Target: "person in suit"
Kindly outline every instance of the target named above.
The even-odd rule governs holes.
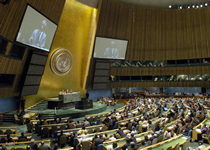
[[[41,147],[40,145],[39,149],[44,149],[45,148],[50,149],[50,147],[43,142],[45,141],[42,141],[41,143]]]
[[[124,133],[122,129],[120,127],[117,132],[117,134],[118,132],[121,137],[122,137]]]
[[[27,145],[30,146],[31,149],[34,150],[38,150],[38,146],[34,141],[34,139],[31,139],[31,142]]]
[[[59,143],[55,143],[55,144],[51,149],[51,150],[55,150],[60,149],[59,145],[57,144]]]
[[[23,141],[27,141],[27,138],[24,134],[24,132],[22,132],[20,137],[18,139],[19,142],[20,140]]]
[[[9,133],[8,135],[7,133],[7,138],[6,139],[7,143],[11,142],[15,142],[14,141]]]
[[[118,146],[117,142],[113,142],[112,146],[112,150],[115,150]]]
[[[96,149],[98,149],[98,145],[101,144],[103,144],[103,135],[99,135],[101,136],[99,137],[95,140],[95,145]]]
[[[119,58],[119,55],[118,50],[119,49],[115,48],[115,42],[113,41],[111,41],[111,46],[105,49],[104,56],[104,57],[115,58]]]
[[[90,98],[89,97],[89,93],[87,91],[86,93],[86,99]]]
[[[134,142],[135,146],[137,143],[136,137],[134,137],[134,134],[131,134],[131,136],[130,141]]]
[[[122,137],[124,133],[122,129],[120,127],[117,132],[117,134],[118,132],[121,137]]]
[[[47,25],[47,21],[46,20],[42,20],[41,25],[39,29],[35,29],[30,37],[28,41],[29,44],[39,47],[44,48],[45,46],[46,37],[46,33],[44,32],[44,28],[45,29]]]
[[[0,150],[8,150],[6,146],[7,145],[2,145],[2,149]]]
[[[128,149],[129,150],[137,150],[136,145],[133,141],[132,143],[131,141],[130,146]]]
[[[130,142],[129,138],[126,138],[126,144],[123,145],[122,149],[125,150],[130,146]]]
[[[72,117],[70,115],[67,121],[68,122],[70,123],[73,122]]]

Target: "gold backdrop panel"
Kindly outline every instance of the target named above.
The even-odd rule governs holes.
[[[76,0],[67,0],[64,7],[60,20],[56,34],[53,42],[51,50],[49,54],[44,73],[39,89],[38,94],[36,95],[26,97],[26,108],[30,107],[41,100],[46,98],[51,97],[57,96],[60,91],[64,89],[65,90],[69,89],[77,92],[81,92],[83,98],[85,96],[86,90],[82,88],[83,84],[85,80],[85,71],[89,69],[86,68],[91,55],[90,54],[92,51],[92,45],[96,28],[96,23],[97,13],[96,9],[90,7],[75,1]],[[53,73],[50,67],[50,61],[53,54],[57,49],[68,49],[71,53],[73,57],[73,64],[71,70],[66,75],[60,76]]]

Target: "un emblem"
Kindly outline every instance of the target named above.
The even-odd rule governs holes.
[[[56,75],[61,76],[65,75],[71,70],[73,62],[73,57],[70,51],[66,49],[60,49],[56,51],[55,51],[52,56],[51,59],[51,69]]]

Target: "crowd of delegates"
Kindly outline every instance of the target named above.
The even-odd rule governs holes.
[[[49,149],[56,150],[60,148],[57,143],[51,148],[49,145],[45,144],[45,142],[43,141],[39,144],[40,143],[35,143],[35,140],[33,139],[31,139],[30,143],[27,145],[25,149],[28,150],[34,150],[45,149]],[[0,150],[8,150],[7,146],[6,145],[2,145],[2,149]],[[15,150],[15,148],[10,149],[13,150]]]
[[[134,98],[136,99],[129,100],[123,110],[117,110],[115,109],[109,113],[106,114],[106,117],[100,118],[102,123],[106,125],[107,129],[112,130],[115,126],[116,121],[120,126],[114,135],[109,136],[106,134],[101,134],[94,129],[95,136],[92,140],[93,145],[91,146],[97,149],[99,144],[102,144],[107,141],[113,141],[120,138],[126,138],[126,144],[122,148],[123,150],[127,149],[132,150],[137,149],[137,143],[136,139],[134,135],[139,133],[139,131],[136,127],[138,125],[147,123],[148,125],[146,131],[151,131],[153,124],[151,120],[152,119],[157,117],[158,118],[156,123],[157,125],[153,131],[150,136],[145,135],[144,140],[141,141],[141,147],[148,146],[154,138],[157,138],[161,135],[163,135],[163,139],[166,140],[177,135],[178,131],[187,137],[193,127],[197,125],[204,120],[207,112],[203,107],[203,105],[208,106],[206,102],[198,99],[192,98],[179,99],[169,98],[160,99],[154,98]],[[74,132],[68,136],[61,130],[58,140],[62,137],[66,137],[70,146],[76,146],[73,143],[74,138],[79,137],[79,144],[75,147],[79,150],[81,143],[87,141],[90,135],[86,127],[93,125],[87,118],[83,121],[73,122],[72,118],[70,117],[65,121],[60,118],[58,118],[50,122],[46,120],[41,120],[37,123],[40,125],[55,124],[66,122],[69,128],[82,128],[78,132]],[[164,132],[163,128],[170,122],[176,120],[173,126],[172,130]],[[207,126],[203,125],[201,129],[202,133],[209,133],[209,130]],[[112,148],[113,150],[119,146],[114,141]],[[129,133],[125,134],[123,130],[125,128],[131,131]],[[127,123],[123,124],[119,124],[120,121],[126,121],[127,119]],[[55,149],[59,146],[55,145]],[[131,117],[134,117],[131,121]],[[164,114],[163,112],[168,112]],[[182,128],[182,130],[179,129]]]
[[[111,105],[114,106],[115,104],[115,99],[112,97],[104,97],[104,96],[100,98],[97,100],[98,103],[105,104],[109,106]]]
[[[12,134],[8,134],[4,137],[1,137],[0,142],[1,143],[8,143],[15,142],[15,141],[11,135]],[[28,141],[27,136],[26,137],[23,131],[21,134],[22,135],[18,137],[18,142]]]
[[[187,99],[178,99],[166,98],[168,99],[164,99],[164,104],[161,104],[161,101],[156,99],[143,99],[140,104],[140,105],[144,107],[138,109],[139,112],[144,115],[142,117],[133,119],[133,121],[128,121],[128,122],[125,126],[128,130],[129,124],[131,124],[131,128],[130,129],[132,133],[130,134],[136,134],[140,132],[135,130],[137,125],[143,123],[147,122],[149,124],[148,126],[148,130],[150,130],[152,125],[151,119],[155,117],[156,117],[157,113],[159,115],[157,112],[161,112],[165,110],[167,104],[171,103],[173,104],[171,108],[168,112],[168,113],[164,115],[160,114],[160,119],[158,121],[157,126],[155,130],[158,132],[153,132],[151,137],[145,136],[145,138],[141,143],[142,147],[148,146],[148,145],[147,141],[151,141],[155,138],[157,138],[161,135],[163,135],[163,139],[166,140],[177,135],[179,129],[184,136],[188,136],[193,127],[197,125],[205,119],[206,111],[201,105],[199,101],[198,100],[193,98],[191,99],[185,98]],[[170,122],[176,120],[178,121],[173,125],[173,129],[170,131],[163,132],[163,128]],[[122,119],[127,119],[132,117],[136,115],[128,112],[130,111],[127,111],[127,113],[119,116]],[[106,125],[108,123],[110,119],[117,120],[117,114],[115,114],[114,117],[107,117],[103,120]],[[117,139],[119,136],[118,137],[119,132],[108,138],[104,138],[104,141]],[[202,134],[203,133],[209,133],[209,129],[204,124],[201,129]],[[123,147],[123,149],[126,149],[126,147],[131,146],[131,141],[126,139],[126,143]],[[152,111],[151,113],[146,113],[150,110],[156,107],[156,112]],[[202,103],[207,106],[208,104],[203,101]],[[117,144],[113,143],[113,147],[117,146],[115,145]],[[129,114],[133,114],[130,117]],[[135,146],[135,141],[134,144]]]
[[[114,93],[112,97],[115,99],[119,99],[130,98],[134,98],[142,96],[141,95],[135,92],[127,93],[129,92],[118,92]]]

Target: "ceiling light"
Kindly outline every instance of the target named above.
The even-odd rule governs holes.
[[[187,8],[190,9],[190,8],[189,4]]]
[[[169,8],[172,8],[172,5],[169,5]]]
[[[205,3],[205,6],[208,6],[208,3]]]
[[[195,8],[195,5],[192,5],[192,8]]]

